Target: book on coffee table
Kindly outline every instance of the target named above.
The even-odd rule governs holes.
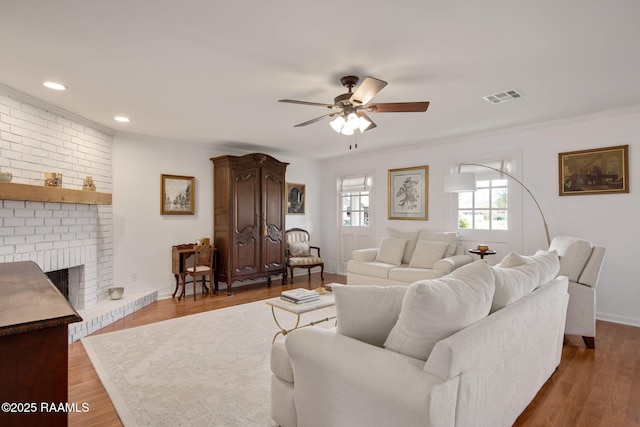
[[[281,294],[281,299],[298,304],[308,302],[315,301],[319,299],[320,295],[315,291],[302,288],[298,288],[291,290],[283,291]]]

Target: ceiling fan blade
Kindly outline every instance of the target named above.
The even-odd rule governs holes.
[[[325,118],[325,117],[329,117],[333,116],[338,113],[331,113],[313,119],[296,125],[293,127],[300,127],[308,125],[319,121]]]
[[[367,104],[375,95],[387,85],[387,82],[371,77],[366,77],[364,80],[353,94],[349,100],[352,104],[361,105]]]
[[[280,102],[289,103],[305,105],[317,106],[321,106],[329,108],[333,108],[334,107],[332,104],[320,103],[304,101],[293,100],[287,99],[281,99],[277,101]]]
[[[362,132],[365,132],[375,128],[377,126],[369,116],[363,112],[359,112],[358,115],[361,117],[365,118],[366,120],[370,122],[370,125]]]
[[[371,112],[422,112],[426,111],[429,105],[429,102],[401,102],[397,103],[386,103],[370,104],[366,107],[366,111]]]

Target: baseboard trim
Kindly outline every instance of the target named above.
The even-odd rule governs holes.
[[[615,323],[627,325],[636,327],[640,327],[640,319],[612,314],[604,313],[596,313],[596,318],[599,320]]]

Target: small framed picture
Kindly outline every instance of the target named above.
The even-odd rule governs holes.
[[[388,219],[397,220],[428,220],[428,166],[420,166],[411,168],[393,169],[388,171]]]
[[[171,175],[161,174],[161,215],[193,215],[195,211],[195,177]]]
[[[559,171],[559,196],[619,193],[629,193],[628,145],[622,145],[595,149],[558,153]]]
[[[305,215],[305,185],[303,184],[286,183],[287,201],[287,215]]]

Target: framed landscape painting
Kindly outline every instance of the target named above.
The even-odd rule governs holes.
[[[609,147],[561,153],[558,154],[559,168],[559,196],[576,195],[620,193],[629,193],[628,145]]]
[[[167,175],[161,174],[161,215],[193,215],[195,206],[194,191],[195,193],[195,178],[187,176]]]
[[[388,218],[402,220],[428,220],[428,174],[429,170],[428,166],[420,166],[411,168],[393,169],[388,171]]]

